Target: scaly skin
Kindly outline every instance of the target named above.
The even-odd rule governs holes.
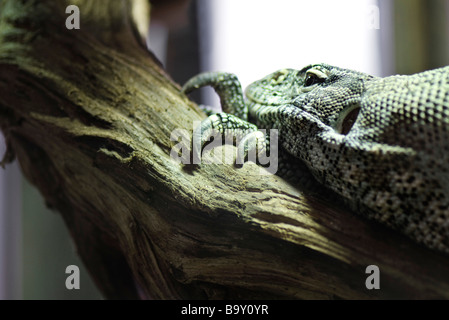
[[[286,69],[276,72],[250,85],[245,92],[246,103],[241,93],[240,84],[234,75],[219,73],[206,73],[191,79],[183,88],[186,93],[204,84],[213,86],[221,98],[224,113],[213,115],[202,123],[202,128],[214,128],[222,132],[225,127],[234,131],[245,130],[256,131],[255,126],[265,129],[278,128],[281,149],[289,154],[288,163],[281,163],[285,167],[305,164],[317,181],[344,197],[354,210],[396,229],[430,248],[449,253],[449,66],[409,76],[394,76],[381,78],[324,64],[315,64],[299,70]]]

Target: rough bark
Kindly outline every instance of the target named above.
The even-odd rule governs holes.
[[[276,176],[259,175],[259,168],[250,162],[239,170],[230,165],[212,165],[188,166],[177,163],[169,155],[177,141],[171,141],[170,136],[174,129],[185,129],[188,137],[195,122],[206,117],[179,90],[145,48],[140,36],[146,21],[133,19],[134,5],[146,6],[146,1],[59,1],[48,0],[34,1],[0,0],[0,125],[9,145],[5,163],[16,157],[25,175],[42,193],[48,204],[62,215],[77,246],[78,252],[106,298],[202,299],[241,298],[293,299],[330,298],[356,299],[373,298],[449,298],[449,270],[447,257],[425,249],[392,231],[356,215],[338,205],[325,200],[326,195],[309,195]],[[81,9],[81,30],[65,29],[65,6],[76,3]],[[380,270],[381,290],[367,290],[365,267],[376,264]]]

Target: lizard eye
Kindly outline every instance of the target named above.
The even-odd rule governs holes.
[[[307,87],[311,86],[315,84],[324,82],[325,79],[318,77],[319,76],[313,73],[307,73],[305,81],[304,86]]]

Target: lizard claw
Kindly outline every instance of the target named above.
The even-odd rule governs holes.
[[[208,112],[209,117],[200,124],[193,132],[192,147],[194,163],[200,163],[201,155],[204,147],[211,137],[222,139],[222,143],[229,144],[237,144],[240,156],[237,156],[237,163],[241,161],[241,165],[250,155],[250,160],[253,160],[252,154],[256,151],[265,149],[264,141],[265,137],[261,132],[257,133],[258,127],[247,121],[248,117],[248,107],[245,102],[240,82],[234,74],[218,72],[207,72],[198,75],[192,78],[183,86],[182,91],[187,94],[196,89],[206,86],[211,86],[220,97],[223,112],[211,114],[213,112]],[[239,142],[243,139],[246,142],[240,147]],[[248,138],[243,137],[249,134]]]
[[[200,163],[202,152],[204,147],[211,137],[215,137],[219,132],[216,130],[213,130],[217,122],[217,117],[215,114],[202,121],[200,125],[195,128],[192,135],[192,148],[194,163]],[[215,136],[213,133],[215,132]]]
[[[237,153],[236,166],[241,167],[244,163],[248,161],[252,161],[255,163],[260,163],[259,159],[261,158],[262,153],[266,152],[267,148],[267,141],[266,137],[264,133],[260,131],[255,131],[250,133],[243,137],[243,138],[238,145]]]

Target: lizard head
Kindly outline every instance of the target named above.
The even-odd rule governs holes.
[[[366,82],[377,78],[367,74],[324,64],[314,64],[307,66],[300,70],[288,69],[282,69],[252,84],[246,89],[245,94],[250,103],[271,107],[291,105],[315,117],[325,125],[333,127],[337,132],[345,134],[349,131],[356,118],[360,109],[361,98]]]
[[[367,82],[376,79],[375,77],[364,73],[332,66],[325,64],[308,65],[297,73],[301,81],[300,93],[293,99],[292,104],[316,117],[324,124],[332,127],[339,133],[345,134],[350,130],[356,119],[360,109],[362,95],[365,90],[365,86]]]

